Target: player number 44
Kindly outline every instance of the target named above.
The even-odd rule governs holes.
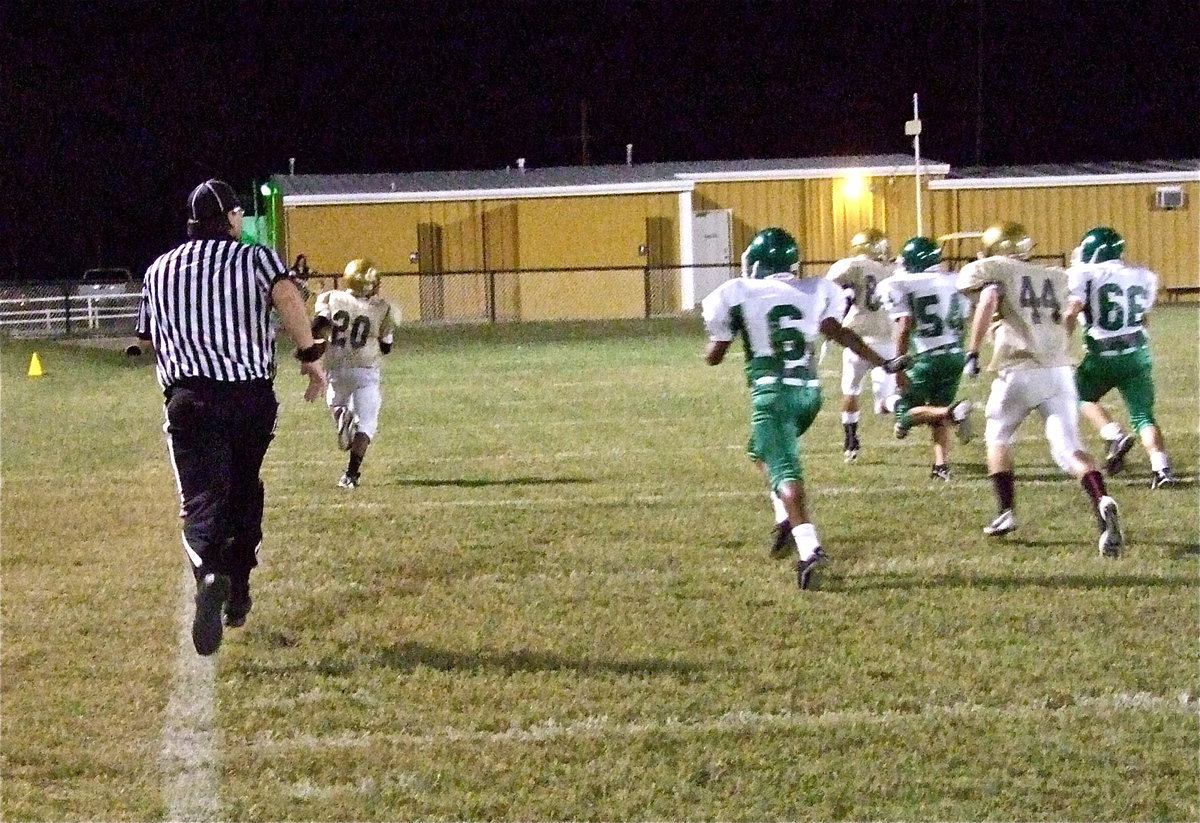
[[[1056,324],[1060,323],[1062,318],[1061,307],[1054,289],[1053,281],[1047,278],[1042,281],[1040,293],[1036,290],[1031,275],[1023,275],[1021,282],[1019,297],[1020,307],[1029,309],[1032,323],[1039,324],[1043,322],[1043,311],[1048,311],[1052,322]]]

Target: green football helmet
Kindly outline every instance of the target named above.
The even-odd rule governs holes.
[[[1090,230],[1081,240],[1078,249],[1078,260],[1083,263],[1096,263],[1120,259],[1123,253],[1124,241],[1121,235],[1110,227],[1099,226]]]
[[[876,261],[883,262],[887,259],[890,251],[890,245],[885,235],[880,230],[873,228],[866,228],[859,232],[851,239],[850,248],[851,252],[856,255],[863,255]]]
[[[983,234],[981,238],[983,257],[1000,256],[1015,257],[1028,260],[1034,243],[1023,225],[1010,221],[1003,221],[989,227]]]
[[[762,230],[753,238],[743,255],[743,270],[746,275],[753,278],[763,278],[780,273],[797,272],[799,267],[799,247],[793,236],[786,230],[776,227],[771,227]]]
[[[922,236],[917,236],[908,240],[902,249],[901,254],[905,269],[909,272],[922,272],[941,262],[942,256],[942,250],[932,239]]]

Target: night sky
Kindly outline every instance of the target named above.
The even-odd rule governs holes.
[[[126,266],[139,274],[154,256],[183,238],[183,201],[194,184],[216,175],[248,195],[253,180],[286,172],[290,156],[301,174],[501,168],[524,156],[531,167],[581,163],[581,104],[586,103],[591,163],[622,163],[629,142],[637,162],[912,152],[902,128],[920,94],[923,157],[956,165],[1200,158],[1200,3],[1195,0],[1013,0],[841,0],[837,2],[632,2],[628,0],[537,2],[307,2],[8,3],[0,13],[0,89],[4,102],[4,216],[0,234],[0,277],[75,277],[91,266]]]

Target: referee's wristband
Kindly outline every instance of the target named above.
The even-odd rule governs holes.
[[[296,359],[302,363],[310,363],[319,360],[322,356],[326,347],[326,341],[322,340],[317,340],[311,346],[304,348],[297,348],[295,352]]]

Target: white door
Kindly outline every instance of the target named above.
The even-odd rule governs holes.
[[[693,212],[693,267],[690,272],[685,272],[683,279],[684,309],[693,308],[708,294],[731,277],[737,275],[732,246],[732,210],[728,209],[713,210]]]

